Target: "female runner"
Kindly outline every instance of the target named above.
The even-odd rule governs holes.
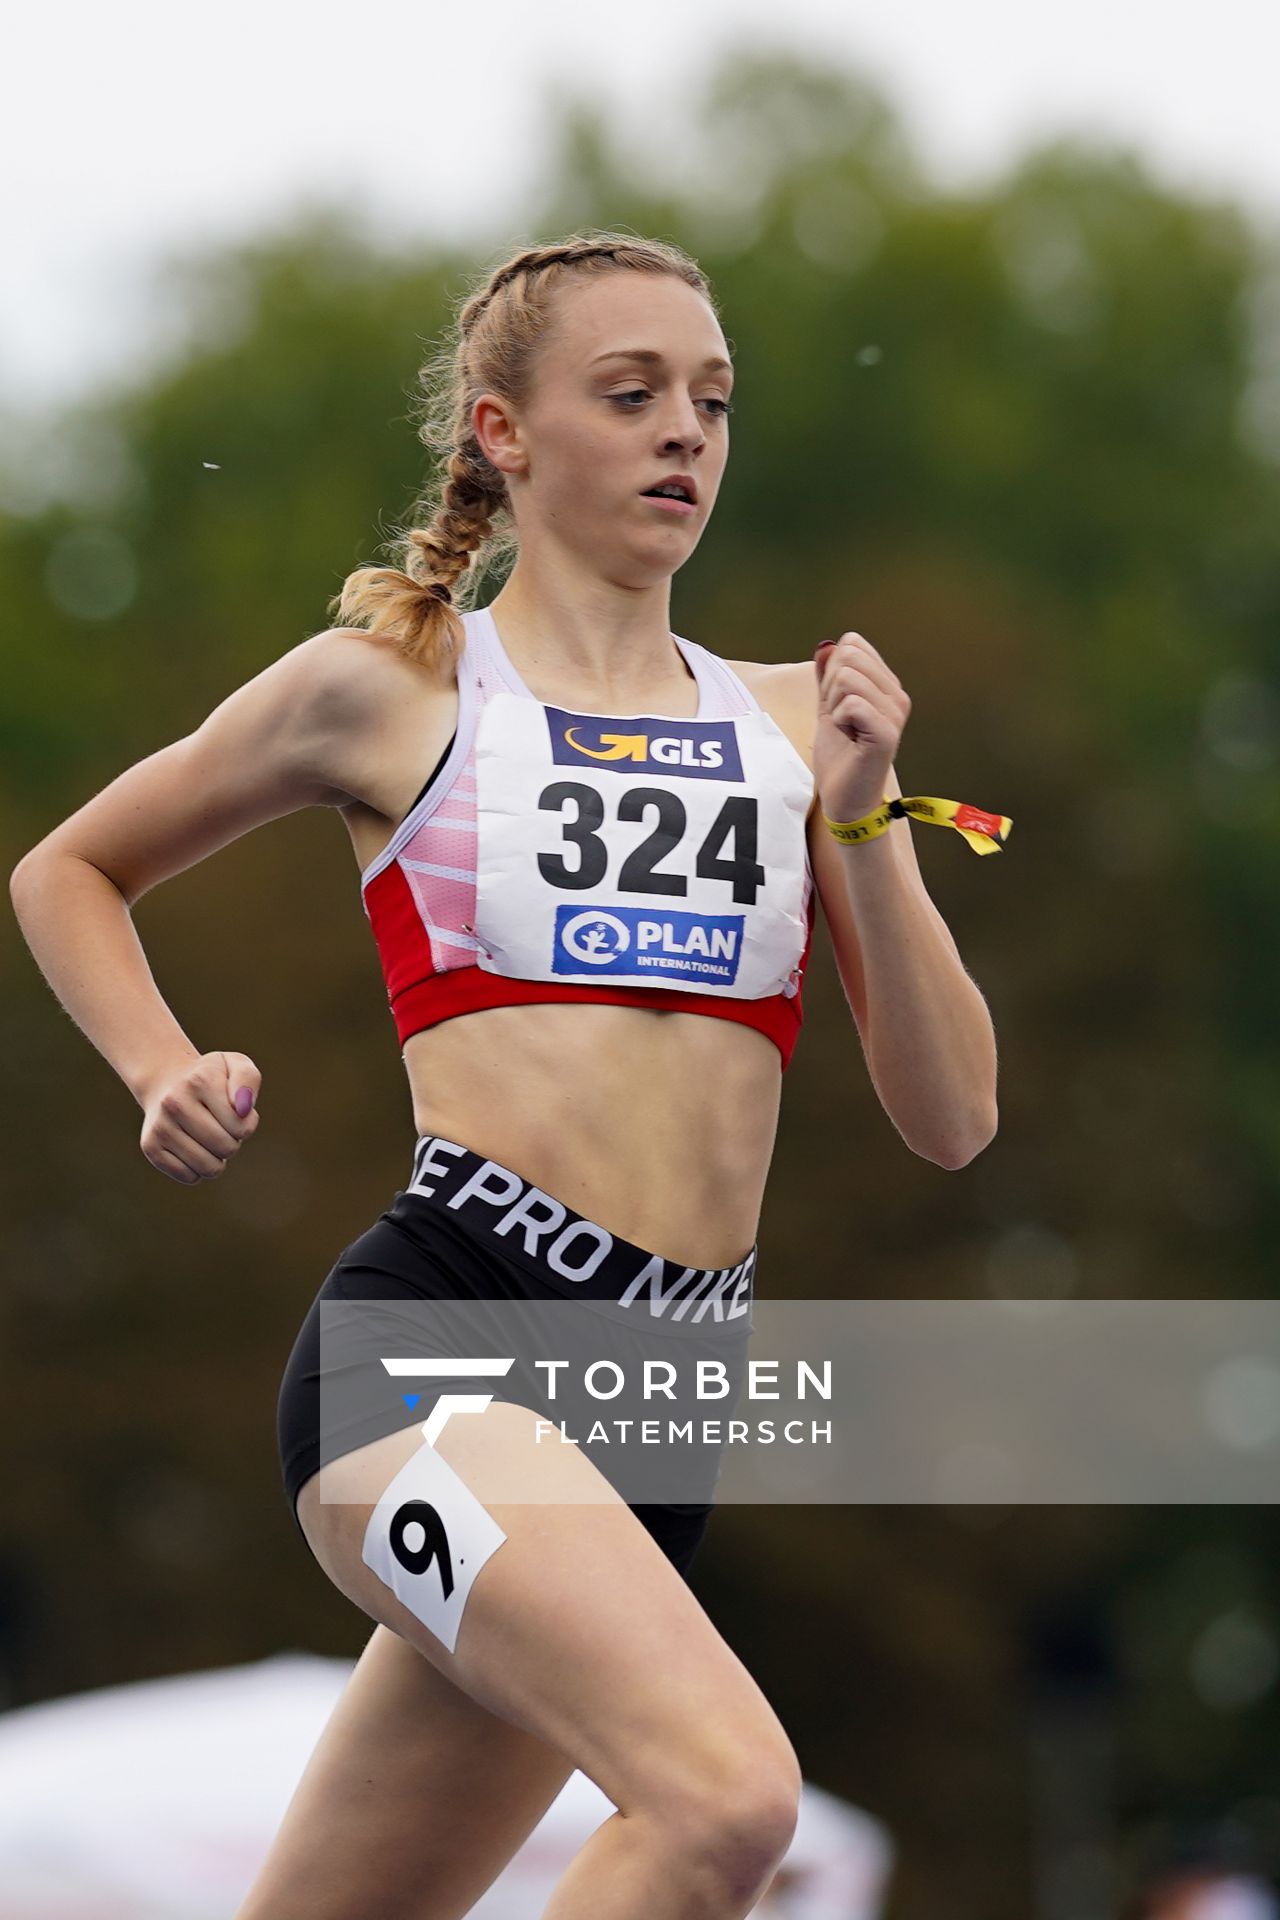
[[[262,823],[308,805],[334,806],[349,831],[402,1045],[418,1139],[411,1186],[339,1258],[299,1335],[280,1393],[281,1465],[300,1531],[328,1577],[376,1624],[237,1920],[443,1920],[466,1914],[580,1767],[618,1807],[575,1857],[546,1910],[547,1920],[727,1920],[755,1906],[791,1840],[802,1773],[771,1705],[684,1583],[710,1506],[598,1500],[598,1469],[573,1446],[536,1450],[537,1499],[486,1498],[535,1418],[518,1390],[444,1426],[433,1446],[398,1412],[353,1430],[318,1472],[319,1299],[563,1300],[582,1281],[611,1336],[638,1273],[695,1293],[728,1274],[743,1305],[818,894],[877,1095],[911,1150],[948,1169],[965,1165],[995,1134],[995,1047],[987,1009],[921,879],[892,763],[911,701],[869,641],[851,632],[792,665],[728,662],[669,631],[669,582],[697,546],[726,469],[732,366],[708,282],[676,246],[600,230],[517,254],[464,300],[421,427],[445,469],[431,512],[406,535],[406,569],[362,568],[345,582],[336,626],[297,645],[224,701],[195,731],[126,771],[22,859],[10,885],[25,935],[55,993],[139,1100],[145,1159],[182,1185],[218,1177],[258,1128],[259,1069],[243,1052],[198,1049],[157,993],[128,911],[141,894]],[[417,1531],[387,1536],[385,1488],[419,1471],[446,1529],[420,1581]],[[1010,822],[941,800],[911,799],[906,807],[994,851]],[[492,605],[459,611],[495,550],[515,561]]]

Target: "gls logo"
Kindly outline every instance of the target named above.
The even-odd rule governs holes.
[[[607,761],[625,759],[641,764],[651,761],[666,765],[676,764],[685,767],[704,767],[719,770],[723,763],[723,750],[720,741],[712,740],[699,744],[687,738],[650,738],[643,733],[632,735],[600,733],[601,746],[593,748],[574,738],[575,728],[567,728],[565,740],[576,752],[597,760]]]
[[[730,721],[674,721],[657,717],[628,718],[624,728],[600,716],[584,715],[547,705],[546,710],[553,760],[557,765],[580,766],[587,762],[628,775],[646,768],[686,776],[741,782],[743,775],[735,728]]]

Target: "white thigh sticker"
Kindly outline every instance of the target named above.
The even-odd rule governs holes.
[[[362,1546],[362,1560],[451,1651],[455,1650],[463,1610],[477,1573],[508,1536],[434,1446],[425,1443],[402,1467],[384,1490],[369,1520]]]

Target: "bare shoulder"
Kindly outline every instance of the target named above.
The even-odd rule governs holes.
[[[378,812],[395,808],[406,788],[411,796],[419,755],[451,721],[440,671],[418,666],[363,630],[331,629],[299,642],[230,693],[189,733],[128,768],[56,827],[24,859],[71,853],[110,877],[130,905],[159,882],[183,871],[257,826],[312,805]]]
[[[328,769],[337,807],[371,815],[371,828],[381,819],[399,820],[429,767],[446,743],[457,718],[457,661],[451,653],[432,663],[409,659],[387,636],[356,628],[331,628],[303,644],[312,651],[312,684],[307,699],[318,752]]]
[[[812,769],[814,740],[817,722],[817,680],[813,661],[779,663],[727,660],[723,663],[736,672],[764,709],[788,737],[808,766]]]
[[[319,719],[328,717],[338,721],[354,713],[367,715],[385,707],[389,712],[405,697],[420,701],[436,690],[443,694],[456,684],[456,668],[452,657],[436,666],[408,658],[386,635],[359,628],[335,627],[312,636],[293,650],[296,655],[306,654],[313,710]]]

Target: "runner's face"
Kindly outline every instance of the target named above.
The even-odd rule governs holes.
[[[728,349],[717,320],[703,297],[679,278],[622,271],[562,290],[552,332],[538,366],[534,392],[520,419],[527,465],[511,487],[522,538],[536,530],[570,546],[635,586],[669,575],[693,552],[713,507],[728,454],[727,406],[733,377]],[[693,477],[698,495],[692,509],[675,509],[643,496],[645,489],[676,473]],[[656,351],[660,360],[636,359],[629,349]]]

